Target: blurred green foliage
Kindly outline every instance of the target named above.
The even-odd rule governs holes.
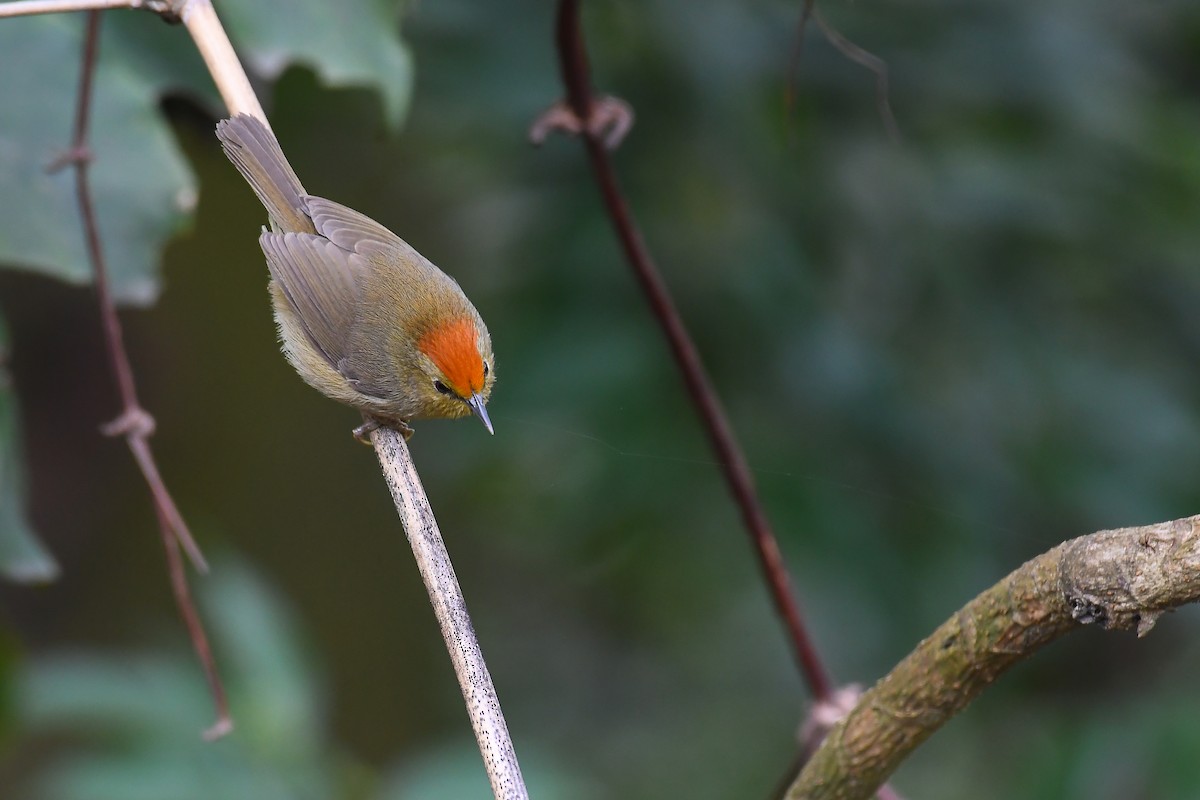
[[[57,578],[57,566],[36,537],[27,519],[25,490],[26,478],[19,434],[19,418],[16,397],[7,369],[8,353],[8,331],[0,319],[0,573],[11,580],[22,582],[43,582]]]
[[[639,121],[616,157],[622,181],[744,442],[822,650],[839,679],[871,682],[970,596],[1061,539],[1101,528],[1184,517],[1200,507],[1200,315],[1200,135],[1200,6],[1183,1],[823,4],[828,20],[888,62],[902,143],[888,142],[875,109],[872,77],[809,31],[794,116],[783,113],[787,57],[800,3],[595,0],[584,8],[597,85],[632,102]],[[540,797],[765,797],[788,763],[805,699],[741,532],[661,340],[622,262],[576,143],[558,139],[535,151],[523,139],[529,120],[561,94],[550,33],[552,3],[414,3],[403,26],[417,68],[405,130],[394,136],[395,94],[328,86],[327,75],[294,66],[266,91],[273,124],[306,187],[380,219],[460,280],[489,323],[499,356],[493,440],[472,424],[422,424],[412,446],[460,573],[522,759]],[[355,416],[304,387],[277,355],[255,235],[263,212],[217,150],[208,114],[177,94],[164,107],[202,190],[192,228],[166,248],[160,302],[124,317],[146,404],[157,415],[163,471],[203,544],[235,550],[276,588],[270,593],[228,561],[202,585],[240,732],[214,747],[197,743],[208,718],[201,681],[171,607],[145,493],[123,450],[94,431],[115,409],[88,294],[19,272],[0,273],[0,305],[14,330],[11,369],[24,408],[31,516],[64,569],[50,589],[2,589],[11,638],[0,651],[8,688],[0,784],[18,796],[71,798],[83,780],[200,792],[194,796],[486,797],[486,791],[445,653],[372,457],[347,436]],[[1015,670],[906,763],[895,783],[908,797],[1188,799],[1200,796],[1197,614],[1191,609],[1163,621],[1147,640],[1083,631]],[[42,104],[69,109],[72,93],[26,85]]]
[[[95,76],[89,143],[98,154],[92,176],[97,215],[107,234],[105,246],[114,292],[126,302],[149,303],[157,297],[160,252],[194,209],[197,188],[158,105],[164,92],[185,92],[214,109],[220,104],[202,61],[182,26],[167,27],[152,13],[107,14]],[[79,15],[53,14],[6,19],[0,30],[0,50],[7,68],[0,82],[0,106],[6,110],[0,136],[0,182],[8,189],[0,198],[0,262],[84,284],[92,278],[81,236],[63,236],[60,232],[79,225],[71,170],[46,170],[71,143],[83,26]],[[226,4],[230,35],[259,74],[276,76],[289,64],[302,63],[316,70],[328,85],[377,87],[392,125],[400,123],[410,96],[412,72],[408,54],[395,32],[398,0],[358,0],[334,8],[318,0],[258,0]]]

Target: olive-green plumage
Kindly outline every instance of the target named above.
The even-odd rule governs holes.
[[[267,209],[272,229],[264,229],[259,239],[270,271],[274,311],[286,357],[306,382],[326,395],[384,421],[402,423],[412,419],[442,417],[453,418],[475,413],[492,430],[484,407],[495,379],[492,346],[486,326],[457,283],[389,230],[350,208],[306,193],[269,129],[255,117],[239,115],[219,123],[216,131],[226,153]]]

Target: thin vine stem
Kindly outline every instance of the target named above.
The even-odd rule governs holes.
[[[88,143],[95,70],[98,51],[101,11],[91,11],[87,14],[72,144],[69,151],[52,166],[73,166],[75,190],[89,260],[92,266],[106,349],[122,406],[119,417],[103,428],[107,434],[123,436],[150,490],[164,546],[172,591],[208,683],[216,711],[216,721],[205,733],[205,738],[215,739],[233,730],[225,690],[219,677],[207,638],[188,585],[181,549],[186,551],[198,569],[206,570],[207,566],[162,478],[149,443],[154,427],[153,417],[140,405],[131,363],[124,345],[122,328],[113,298],[90,186],[89,171],[92,156]]]
[[[579,131],[606,208],[632,270],[668,342],[670,350],[718,460],[723,475],[740,512],[777,611],[785,625],[792,650],[810,692],[817,701],[831,696],[834,686],[801,613],[775,536],[763,509],[748,464],[698,352],[667,287],[643,239],[617,181],[603,137],[585,124]],[[588,120],[596,102],[592,89],[577,0],[560,0],[555,33],[568,106],[580,120]]]

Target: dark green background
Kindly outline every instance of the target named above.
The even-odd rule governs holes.
[[[585,15],[598,87],[630,100],[639,118],[615,158],[622,182],[741,437],[822,652],[839,680],[871,683],[968,598],[1060,540],[1094,530],[1178,518],[1200,508],[1200,6],[1188,2],[826,3],[827,19],[888,62],[902,142],[889,142],[876,111],[872,77],[809,31],[793,116],[782,103],[798,3],[593,0]],[[327,88],[302,65],[262,89],[279,139],[309,191],[348,203],[388,225],[459,280],[490,325],[498,355],[492,439],[474,422],[420,424],[411,446],[456,564],[535,798],[766,798],[791,758],[806,699],[740,527],[669,357],[616,245],[577,143],[556,138],[537,151],[525,141],[527,123],[561,94],[551,36],[551,2],[424,1],[403,20],[418,76],[403,132],[389,135],[376,92]],[[0,796],[69,798],[194,797],[485,797],[487,792],[450,666],[372,454],[348,436],[357,417],[304,386],[277,353],[256,232],[265,217],[210,135],[214,111],[176,94],[164,105],[202,187],[194,224],[167,247],[161,301],[123,315],[144,402],[158,418],[161,467],[218,573],[194,583],[209,599],[218,661],[231,688],[240,734],[206,750],[195,738],[210,714],[169,596],[151,507],[126,451],[96,431],[117,410],[90,292],[22,273],[0,272],[0,309],[8,320],[32,486],[30,515],[64,571],[48,588],[3,587],[8,702]],[[1164,619],[1147,640],[1085,629],[1015,670],[907,762],[894,783],[909,798],[1200,798],[1200,623],[1191,609]],[[179,681],[193,701],[160,723],[175,740],[133,735],[118,692],[94,675],[132,658]],[[64,648],[83,661],[79,676],[42,691],[82,686],[75,714],[52,726],[27,709],[20,692]],[[267,584],[279,608],[255,627],[257,595],[236,588]],[[234,760],[265,782],[213,783]],[[252,654],[278,637],[283,643],[267,670]],[[304,724],[279,724],[296,705],[312,712]],[[127,780],[106,795],[101,774]]]

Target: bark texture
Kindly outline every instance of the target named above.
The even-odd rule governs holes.
[[[897,766],[921,743],[1015,663],[1081,625],[1096,623],[1107,629],[1133,629],[1144,636],[1164,612],[1200,599],[1200,516],[1147,526],[1103,531],[1068,541],[1028,562],[959,610],[862,697],[851,713],[834,728],[789,789],[787,800],[854,800],[871,797]]]

